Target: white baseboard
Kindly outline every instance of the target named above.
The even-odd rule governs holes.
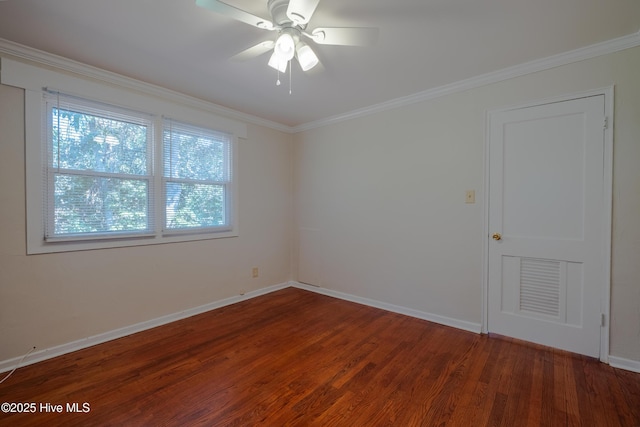
[[[632,360],[614,356],[609,355],[608,359],[610,366],[638,373],[640,373],[640,361]]]
[[[322,294],[344,300],[382,309],[388,311],[413,317],[451,327],[476,333],[481,333],[481,327],[480,323],[470,322],[439,315],[395,305],[357,296],[323,288],[292,281],[290,286]]]
[[[135,324],[110,331],[53,347],[42,349],[38,349],[27,356],[20,366],[25,366],[109,341],[189,317],[263,295],[282,289],[290,287],[290,283],[282,283],[240,295],[216,301],[200,306]],[[8,360],[0,361],[0,373],[9,371],[15,368],[22,358],[22,355]]]
[[[302,283],[294,281],[290,281],[289,286],[298,288],[333,297],[344,300],[362,304],[405,315],[460,329],[476,333],[481,333],[481,324],[451,318],[382,302],[345,293]],[[609,355],[607,360],[603,361],[614,368],[618,368],[634,372],[640,373],[640,361],[632,360]]]
[[[109,341],[216,309],[283,289],[289,287],[293,287],[393,312],[476,333],[481,333],[481,324],[455,319],[357,296],[341,292],[309,285],[293,281],[271,286],[244,294],[216,301],[200,306],[103,333],[53,347],[35,351],[28,355],[20,365],[22,367]],[[613,367],[640,373],[640,361],[632,360],[614,356],[608,356],[609,364]],[[13,370],[23,357],[21,356],[9,359],[0,362],[0,373]]]

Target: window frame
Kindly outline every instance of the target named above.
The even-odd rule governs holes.
[[[154,176],[154,151],[155,143],[153,117],[148,114],[129,110],[80,98],[54,93],[44,92],[42,105],[44,131],[42,137],[42,167],[46,170],[43,174],[43,199],[44,239],[46,243],[52,243],[76,241],[92,241],[110,239],[121,239],[147,237],[152,237],[155,233],[156,214],[154,200],[157,195]],[[147,127],[145,154],[146,173],[142,175],[127,174],[97,171],[93,169],[80,170],[55,167],[53,160],[54,145],[53,134],[53,109],[68,108],[79,113],[118,120],[133,122]],[[56,235],[50,230],[55,230],[55,197],[54,174],[63,174],[90,177],[139,180],[147,182],[147,198],[146,203],[147,225],[144,230],[70,233],[65,235]]]
[[[209,232],[214,233],[231,231],[233,228],[233,210],[232,210],[234,195],[233,186],[235,172],[233,162],[235,155],[232,136],[224,132],[165,117],[162,121],[161,135],[160,136],[161,142],[160,159],[161,167],[157,174],[160,175],[162,200],[162,233],[166,236],[177,235],[200,234]],[[188,179],[184,178],[168,177],[165,170],[166,165],[165,152],[165,133],[168,128],[171,134],[174,125],[178,130],[188,131],[222,139],[224,139],[226,163],[225,170],[225,174],[228,178],[222,181]],[[218,226],[207,226],[192,228],[169,228],[167,222],[167,211],[166,206],[167,196],[166,191],[168,182],[190,183],[194,183],[202,182],[202,185],[222,185],[224,188],[224,210],[225,224]]]
[[[161,244],[236,237],[240,234],[239,213],[239,179],[238,170],[240,141],[247,138],[247,125],[243,122],[230,118],[235,116],[222,107],[152,85],[111,73],[89,69],[77,74],[50,68],[46,68],[3,57],[1,63],[0,83],[24,89],[24,118],[26,218],[26,251],[27,255]],[[48,242],[44,240],[43,189],[44,174],[43,135],[46,131],[43,107],[46,92],[55,92],[101,104],[150,115],[154,126],[153,165],[155,172],[162,169],[160,151],[162,147],[162,118],[166,117],[228,134],[231,139],[230,147],[232,151],[231,166],[233,175],[230,188],[231,194],[228,202],[230,226],[228,230],[202,233],[167,234],[162,232],[162,195],[157,196],[154,201],[155,221],[152,235],[102,238],[98,239]],[[162,188],[161,174],[155,173],[152,180],[157,191]]]

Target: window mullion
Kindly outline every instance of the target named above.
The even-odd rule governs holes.
[[[166,182],[183,183],[188,184],[211,185],[218,185],[223,186],[229,184],[229,181],[225,180],[221,181],[205,180],[192,179],[186,178],[164,178]]]
[[[154,196],[153,213],[155,238],[160,238],[164,229],[165,217],[165,188],[163,176],[163,158],[164,152],[163,141],[164,137],[163,126],[164,121],[162,117],[158,116],[153,122],[154,131],[153,144],[154,155],[153,160],[153,184]]]
[[[149,181],[152,175],[146,175],[126,174],[105,172],[101,172],[90,170],[66,169],[60,169],[56,168],[52,170],[53,174],[81,176],[87,176],[103,178],[109,178],[125,180],[145,180]]]

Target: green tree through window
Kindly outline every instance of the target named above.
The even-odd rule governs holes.
[[[167,230],[185,230],[197,228],[219,227],[228,225],[227,203],[227,188],[230,183],[230,138],[225,134],[173,121],[167,121],[164,126],[163,139],[165,204],[165,226]]]
[[[45,241],[103,239],[109,237],[156,237],[232,231],[231,210],[232,172],[231,168],[232,139],[229,134],[165,118],[159,118],[67,96],[49,98],[47,102],[48,122],[45,210]],[[157,173],[154,169],[154,154],[160,156]]]
[[[128,120],[124,117],[110,117],[106,114],[102,115],[93,108],[60,108],[56,106],[50,109],[51,129],[49,173],[48,177],[53,206],[47,230],[47,236],[62,237],[83,234],[98,234],[120,232],[137,232],[150,230],[149,194],[150,185],[148,149],[149,139],[149,124],[139,120]]]

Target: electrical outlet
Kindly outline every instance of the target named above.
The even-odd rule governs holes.
[[[259,275],[259,271],[258,267],[253,267],[252,272],[252,276],[253,278],[257,278]]]
[[[465,203],[470,204],[474,204],[475,202],[475,190],[467,190],[466,193],[465,199]]]

